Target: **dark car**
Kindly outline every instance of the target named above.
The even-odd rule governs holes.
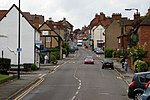
[[[114,64],[112,60],[106,60],[102,61],[102,69],[107,68],[115,69],[114,68]]]
[[[141,96],[144,92],[144,88],[146,84],[150,79],[150,72],[142,72],[138,73],[135,73],[133,77],[132,81],[129,85],[128,93],[128,97],[131,99],[137,100],[141,100]]]
[[[85,64],[94,64],[94,60],[92,56],[87,56],[86,58],[85,56],[84,63]]]
[[[74,46],[75,50],[79,50],[77,45]]]
[[[70,46],[70,53],[74,53],[75,51],[75,47],[74,46]]]

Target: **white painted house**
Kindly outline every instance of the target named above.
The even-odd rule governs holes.
[[[92,32],[91,37],[93,38],[94,44],[94,48],[101,47],[99,48],[104,48],[105,38],[105,34],[104,36],[105,32],[105,28],[104,30],[103,26],[99,25],[100,26],[94,26],[92,29],[91,34]]]
[[[17,65],[18,63],[18,54],[17,50],[18,46],[18,26],[19,20],[18,22],[19,11],[18,7],[15,5],[13,5],[8,11],[0,20],[0,52],[3,50],[4,54],[3,57],[6,58],[10,58],[11,60],[11,64],[13,64]],[[23,17],[23,13],[20,11],[20,46],[22,50],[21,49],[20,58],[20,64],[29,63],[34,63],[39,66],[39,55],[37,50],[35,46],[35,41],[40,41],[40,32],[35,29],[34,27],[28,20],[24,15]],[[2,53],[0,53],[0,56],[1,58],[2,54]]]

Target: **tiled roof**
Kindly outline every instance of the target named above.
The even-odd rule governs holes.
[[[0,10],[0,19],[6,14],[8,10]]]
[[[140,25],[146,25],[147,26],[148,25],[149,27],[150,23],[150,16],[147,17],[142,21]]]
[[[32,24],[34,24],[34,21],[35,15],[32,15],[31,16],[30,12],[20,12],[24,15],[22,16],[25,16],[28,21]],[[3,19],[4,15],[7,13],[8,13],[9,10],[11,10],[11,8],[15,6],[17,9],[18,9],[16,5],[15,4],[8,10],[0,10],[0,20]],[[39,17],[39,24],[43,24],[44,22],[44,16],[40,15],[36,15],[37,16]]]

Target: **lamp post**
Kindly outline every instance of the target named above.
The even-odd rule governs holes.
[[[131,8],[127,9],[124,9],[127,11],[136,10],[136,14],[139,14],[139,12],[137,8]],[[139,17],[137,17],[137,28],[139,25]]]
[[[21,52],[20,45],[20,0],[19,1],[19,11],[18,15],[19,13],[18,20],[18,49],[17,47],[18,55],[18,79],[20,79],[20,50]]]
[[[137,8],[130,8],[130,9],[125,9],[126,11],[136,10],[137,18],[136,18],[136,25],[135,28],[136,30],[138,30],[139,25],[141,24],[139,22],[140,22],[140,20],[138,14],[139,14],[139,12]],[[136,37],[138,37],[136,36]],[[137,34],[136,34],[137,35]],[[137,41],[137,40],[136,40]],[[137,44],[137,43],[136,44]]]

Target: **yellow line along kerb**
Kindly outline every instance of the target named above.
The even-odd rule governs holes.
[[[40,78],[39,76],[39,80],[33,85],[28,89],[25,91],[20,95],[13,100],[20,100],[24,97],[31,91],[36,87],[41,84],[44,80],[44,78],[43,77],[47,74],[43,74]]]

